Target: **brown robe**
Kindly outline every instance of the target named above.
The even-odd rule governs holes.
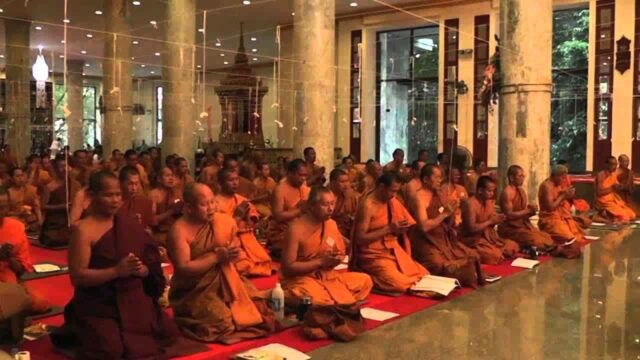
[[[178,216],[173,216],[168,218],[161,222],[156,223],[152,228],[154,237],[157,243],[161,246],[166,246],[166,239],[168,231],[176,220]],[[173,192],[167,192],[164,202],[156,204],[156,215],[162,214],[166,212],[173,203],[178,200],[182,200],[182,195],[174,190]]]
[[[266,336],[275,330],[276,322],[273,314],[252,283],[240,275],[232,263],[217,264],[206,272],[198,276],[183,276],[178,272],[173,275],[169,299],[174,312],[174,319],[186,336],[204,342],[218,342],[229,344],[248,339]],[[200,257],[220,246],[229,246],[233,243],[237,243],[235,221],[227,215],[216,212],[212,221],[204,225],[198,232],[195,239],[190,245],[192,259]]]
[[[463,286],[474,287],[484,284],[484,277],[480,265],[480,255],[460,242],[457,234],[450,224],[451,219],[447,219],[426,234],[416,227],[410,231],[412,250],[415,259],[428,269],[432,274],[441,276],[457,278]],[[428,219],[436,218],[440,213],[440,209],[444,206],[438,194],[432,193],[432,197],[427,210]],[[421,191],[415,196],[425,196]]]
[[[92,248],[89,269],[104,269],[116,266],[121,259],[131,253],[137,256],[149,269],[149,275],[145,278],[133,276],[116,279],[99,286],[91,287],[76,287],[73,298],[65,310],[65,322],[79,343],[75,358],[82,359],[165,359],[164,347],[172,344],[180,334],[159,305],[157,301],[164,291],[165,283],[159,252],[152,237],[134,220],[120,213],[114,219],[114,225]]]
[[[153,203],[147,196],[137,195],[124,201],[123,204],[119,210],[119,213],[129,216],[141,225],[144,229],[148,229],[155,224],[153,210]]]
[[[70,239],[70,232],[71,228],[67,210],[63,208],[58,210],[43,211],[44,220],[41,229],[39,240],[42,244],[49,246],[54,246],[67,245]],[[67,187],[64,183],[53,191],[51,191],[48,205],[58,205],[67,204],[67,198],[70,202],[74,197],[77,190],[80,189],[80,185],[74,180],[70,179],[69,187],[70,193],[67,197]]]

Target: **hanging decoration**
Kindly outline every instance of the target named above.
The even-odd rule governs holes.
[[[36,108],[40,109],[46,107],[46,81],[49,75],[49,68],[42,54],[43,47],[38,45],[39,54],[38,54],[35,62],[32,67],[32,74],[36,82]]]

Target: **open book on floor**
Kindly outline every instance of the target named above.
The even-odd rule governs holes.
[[[520,258],[516,258],[511,264],[512,266],[517,267],[529,269],[533,268],[539,264],[539,261],[530,259]]]
[[[273,343],[258,348],[252,349],[234,356],[234,359],[241,360],[307,360],[311,358],[309,356],[293,348],[277,343]]]
[[[440,294],[444,296],[448,296],[455,288],[462,287],[457,279],[432,275],[426,275],[424,277],[411,287],[411,290],[416,291],[429,291],[434,292]]]

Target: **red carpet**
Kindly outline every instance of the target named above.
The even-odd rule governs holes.
[[[191,360],[202,359],[227,359],[239,352],[259,346],[271,343],[280,343],[291,347],[303,352],[308,352],[331,343],[331,340],[313,341],[305,340],[300,327],[294,327],[273,335],[267,338],[252,340],[229,346],[214,344],[209,345],[211,351],[182,358]],[[448,297],[439,301],[406,295],[395,297],[374,294],[370,295],[366,306],[382,310],[398,313],[400,317],[383,322],[367,320],[366,325],[367,329],[371,329],[445,301],[464,295],[473,290],[465,288],[456,290]],[[61,275],[28,281],[27,286],[38,290],[42,293],[47,294],[53,305],[64,306],[72,296],[73,291],[68,275]],[[67,358],[55,353],[48,337],[34,341],[24,343],[24,350],[30,351],[33,359],[62,360]],[[54,251],[32,247],[32,255],[34,262],[42,262],[47,261],[66,264],[66,251]],[[500,265],[483,267],[487,273],[498,275],[505,277],[523,271],[523,269],[512,267],[509,261]],[[266,278],[253,279],[254,284],[260,289],[268,289],[273,287],[278,279],[276,275]],[[62,314],[40,320],[44,323],[52,325],[61,325],[63,321]],[[540,261],[544,262],[550,259],[544,256]],[[166,268],[168,272],[172,272],[170,268]]]

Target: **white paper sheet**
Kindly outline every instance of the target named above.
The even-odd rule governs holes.
[[[522,258],[518,258],[513,261],[511,265],[515,267],[517,267],[531,269],[538,265],[540,261]]]
[[[460,287],[460,283],[456,280],[457,279],[430,275],[425,276],[410,288],[414,291],[430,291],[438,293],[444,296],[448,296],[456,287]]]
[[[591,226],[606,226],[606,224],[605,223],[593,222],[592,222]]]
[[[364,318],[376,321],[385,321],[395,317],[399,316],[399,314],[391,312],[384,311],[368,307],[366,307],[361,309],[361,313]]]
[[[599,240],[600,238],[599,236],[595,236],[587,235],[586,234],[585,239],[593,241]]]
[[[257,359],[268,358],[264,355],[275,355],[279,357],[283,358],[287,360],[307,360],[311,358],[309,356],[297,350],[278,343],[273,343],[254,349],[244,352],[240,354],[235,357],[237,359]]]
[[[336,270],[341,270],[348,269],[348,264],[347,264],[342,263],[338,265],[333,269]]]
[[[47,263],[43,263],[41,264],[37,264],[33,265],[34,269],[36,273],[42,273],[53,272],[62,270],[58,265]]]

